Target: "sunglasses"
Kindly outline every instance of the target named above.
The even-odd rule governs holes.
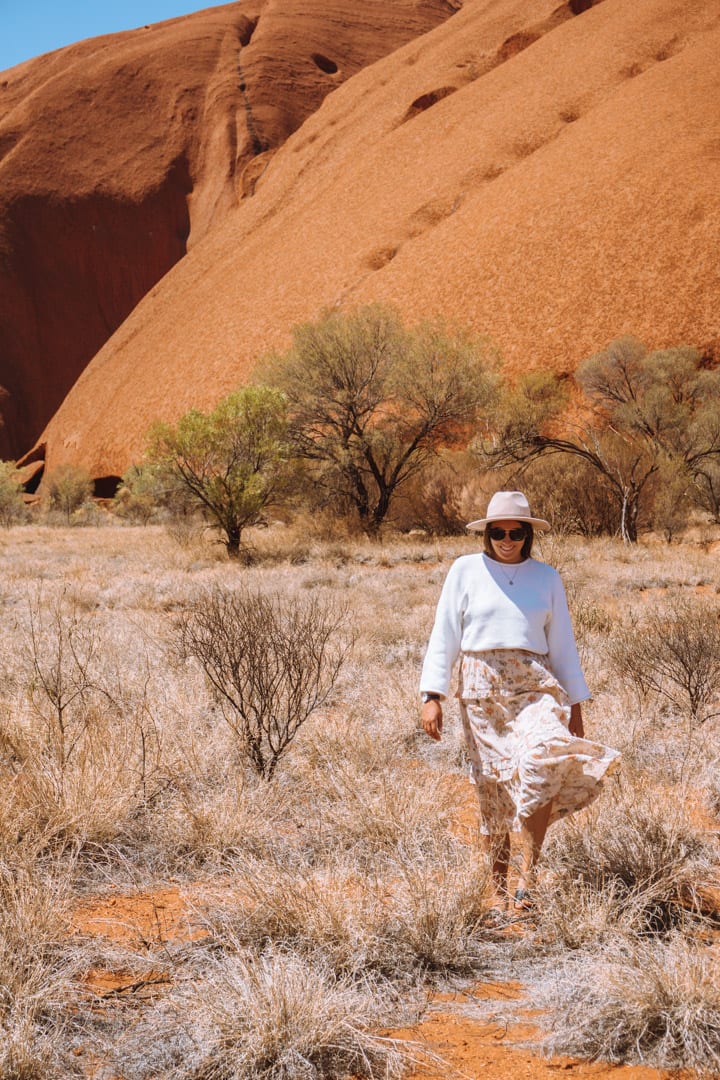
[[[492,541],[501,541],[507,536],[514,542],[518,542],[524,540],[527,534],[523,526],[507,530],[497,527],[491,527],[489,530],[489,535]]]

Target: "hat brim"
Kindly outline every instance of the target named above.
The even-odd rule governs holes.
[[[544,519],[532,517],[508,514],[504,514],[491,517],[470,522],[466,526],[467,530],[475,532],[483,532],[487,525],[495,521],[509,520],[515,520],[532,524],[534,528],[541,532],[548,532],[552,528],[549,522]]]

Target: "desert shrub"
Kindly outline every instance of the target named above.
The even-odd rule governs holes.
[[[167,496],[167,486],[164,482],[159,470],[156,466],[147,464],[143,465],[132,465],[124,474],[112,503],[113,510],[119,517],[145,525],[156,518],[162,507]]]
[[[92,499],[87,499],[71,514],[71,525],[76,526],[88,527],[86,526],[98,527],[107,524],[109,520],[108,514],[100,505],[100,504]]]
[[[61,513],[68,525],[71,521],[73,514],[92,498],[93,491],[93,482],[88,472],[82,467],[67,464],[59,466],[49,474],[45,483],[45,498],[49,509]]]
[[[697,490],[691,471],[681,465],[667,460],[659,470],[651,485],[651,499],[649,511],[649,522],[652,528],[661,533],[670,544],[686,526],[693,507],[693,497]]]
[[[466,490],[478,474],[477,464],[465,452],[445,450],[429,461],[421,472],[408,480],[402,499],[398,499],[387,517],[392,524],[405,531],[418,527],[432,536],[465,535],[468,518],[465,510]]]
[[[606,658],[621,679],[644,697],[651,691],[662,698],[680,713],[687,712],[694,723],[702,723],[720,713],[720,619],[715,605],[678,596],[654,608],[643,618],[632,623],[621,624],[608,636],[605,647]]]
[[[575,382],[584,399],[578,416],[565,415],[570,394],[562,376],[533,371],[525,373],[501,393],[492,437],[476,440],[475,447],[484,466],[524,465],[547,455],[569,455],[594,469],[604,486],[613,491],[619,516],[618,529],[624,541],[635,543],[654,479],[661,470],[672,468],[694,475],[718,456],[717,417],[720,394],[720,372],[707,370],[701,351],[684,346],[648,352],[638,339],[626,337],[613,340],[606,349],[582,361],[575,374]]]
[[[26,511],[22,491],[22,484],[13,462],[7,461],[0,461],[0,525],[6,528],[25,519]]]
[[[259,775],[269,780],[303,723],[329,699],[352,641],[345,627],[346,610],[320,598],[271,595],[247,588],[229,589],[219,586],[198,595],[186,608],[175,629],[174,639],[181,656],[194,658],[201,666],[246,760]]]
[[[605,936],[616,926],[639,934],[668,932],[675,927],[689,926],[702,908],[699,891],[717,873],[716,857],[698,831],[688,821],[682,809],[665,800],[642,795],[637,789],[616,787],[580,818],[569,819],[549,841],[545,855],[546,873],[537,884],[540,923],[553,938],[574,949]]]
[[[81,730],[86,720],[89,701],[98,693],[95,676],[99,644],[96,626],[79,608],[76,602],[63,596],[55,597],[46,604],[39,595],[29,606],[29,629],[26,644],[26,651],[31,674],[28,690],[30,705],[47,730],[46,743],[51,750],[61,787],[67,765],[76,748]]]
[[[93,612],[85,611],[76,598],[64,591],[46,600],[39,591],[29,605],[26,633],[22,652],[27,682],[24,687],[27,713],[7,719],[1,734],[15,780],[12,813],[33,823],[35,831],[99,842],[114,838],[127,819],[151,801],[166,781],[160,777],[161,753],[159,734],[150,700],[149,659],[139,654],[135,656],[137,680],[118,674],[121,667]]]
[[[666,941],[640,941],[625,937],[613,940],[597,951],[578,955],[554,971],[541,990],[540,1004],[549,1009],[549,1023],[552,1033],[546,1043],[547,1050],[616,1062],[640,1063],[664,1069],[689,1069],[699,1076],[717,1076],[720,1069],[720,990],[716,962],[710,949],[676,933]]]
[[[695,472],[693,489],[691,493],[694,505],[709,514],[711,520],[716,524],[720,524],[720,463],[715,459],[707,459]]]
[[[295,327],[291,351],[266,361],[267,377],[288,395],[294,451],[309,465],[307,475],[333,505],[341,498],[352,504],[364,530],[375,536],[409,480],[424,468],[441,447],[463,445],[494,394],[496,357],[493,347],[484,339],[437,319],[410,329],[404,327],[396,309],[374,304],[349,313],[327,311],[318,322]]]

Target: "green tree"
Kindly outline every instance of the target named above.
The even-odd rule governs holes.
[[[220,530],[230,557],[238,557],[243,530],[262,521],[266,508],[284,492],[289,474],[289,444],[287,436],[287,405],[285,397],[279,390],[264,386],[241,388],[227,396],[208,414],[193,409],[181,417],[176,426],[158,422],[151,430],[147,458],[149,463],[160,467],[170,485],[177,485],[188,493],[210,522]]]
[[[22,482],[13,461],[0,461],[0,524],[7,529],[15,522],[23,520],[26,512],[23,496],[23,489]]]
[[[662,472],[665,477],[684,474],[696,479],[720,458],[720,371],[707,369],[699,352],[686,346],[648,352],[635,338],[622,338],[581,364],[575,376],[581,399],[574,403],[575,420],[568,419],[560,377],[549,376],[521,380],[519,389],[506,391],[506,404],[494,437],[475,444],[482,461],[490,467],[530,461],[545,454],[560,453],[578,456],[599,472],[616,496],[620,512],[619,531],[625,541],[636,542],[641,498],[650,488],[650,481]]]
[[[319,321],[295,328],[293,348],[286,354],[268,361],[269,379],[284,390],[289,400],[293,441],[298,456],[310,464],[310,477],[327,498],[342,498],[353,507],[363,528],[372,535],[380,528],[396,495],[410,478],[420,472],[440,447],[451,447],[466,442],[493,395],[495,355],[486,341],[435,320],[408,331],[393,308],[375,305],[347,314],[332,311]]]

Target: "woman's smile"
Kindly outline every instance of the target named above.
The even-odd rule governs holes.
[[[503,520],[492,523],[494,528],[504,533],[503,538],[496,540],[491,536],[492,548],[497,560],[505,563],[516,563],[522,561],[522,549],[524,537],[516,541],[511,538],[510,533],[522,527],[519,521]]]

